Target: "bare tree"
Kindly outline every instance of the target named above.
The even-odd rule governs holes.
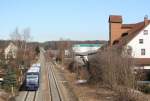
[[[20,40],[21,40],[21,33],[20,35],[19,30],[20,29],[16,28],[13,33],[10,34],[10,36],[13,41]]]
[[[20,33],[18,28],[17,27],[14,31],[14,33],[13,31],[10,35],[11,40],[19,47],[22,47],[22,43],[21,40],[22,42],[22,37],[21,33]]]
[[[127,55],[122,56],[118,50],[121,51],[117,48],[119,47],[114,47],[116,48],[108,48],[96,54],[90,61],[91,61],[90,63],[92,67],[91,69],[99,69],[97,70],[93,70],[92,75],[94,75],[93,78],[94,78],[98,81],[100,80],[109,85],[110,85],[111,88],[113,88],[119,85],[121,85],[132,88],[135,88],[135,77],[133,73],[134,63],[132,58]]]
[[[23,30],[23,35],[22,33],[23,39],[24,41],[28,42],[30,39],[31,38],[30,33],[30,28],[27,28]]]
[[[16,28],[13,33],[10,34],[10,37],[12,41],[16,43],[16,45],[20,48],[26,49],[27,42],[31,39],[30,33],[30,29],[28,28],[24,29],[22,33],[20,32],[18,28]]]
[[[59,54],[59,56],[58,57],[61,62],[62,66],[64,62],[64,55],[65,49],[64,42],[63,38],[60,38],[58,46]]]
[[[23,39],[22,41],[24,42],[24,55],[25,57],[25,52],[27,47],[27,43],[31,38],[30,34],[30,30],[31,29],[27,28],[23,30],[22,38],[23,36],[22,40]]]
[[[93,67],[89,70],[91,70],[91,77],[92,83],[94,80],[99,87],[101,83],[115,91],[118,94],[115,100],[116,101],[147,101],[147,100],[142,98],[145,98],[140,93],[136,93],[138,92],[137,80],[133,71],[135,64],[134,66],[134,62],[133,58],[124,52],[125,51],[123,47],[117,46],[112,46],[114,47],[109,47],[104,49],[99,52],[93,57],[90,60],[90,66]]]

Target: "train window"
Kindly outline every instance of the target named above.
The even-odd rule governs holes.
[[[38,78],[38,76],[36,75],[27,75],[27,78],[30,79],[34,78]]]

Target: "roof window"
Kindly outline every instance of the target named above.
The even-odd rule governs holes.
[[[123,37],[128,35],[128,33],[124,33],[120,36]]]

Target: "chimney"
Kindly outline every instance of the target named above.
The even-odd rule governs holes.
[[[148,15],[145,15],[144,20],[144,24],[147,25],[148,25]]]
[[[114,41],[120,37],[122,33],[121,32],[122,20],[122,16],[118,15],[110,15],[109,18],[109,22],[108,20],[109,24],[109,41],[110,43],[108,44],[112,45],[114,42]]]

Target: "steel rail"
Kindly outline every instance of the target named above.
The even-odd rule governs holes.
[[[52,67],[48,68],[49,74],[49,79],[54,79],[53,80],[55,82],[53,82],[56,88],[57,94],[58,94],[57,99],[57,100],[62,101],[64,101],[59,87],[55,74],[53,68],[54,68],[52,64],[50,64],[51,66]],[[51,87],[50,91],[51,89],[51,100],[54,101],[55,101],[56,98],[55,97],[54,99],[52,94],[54,91],[53,92]],[[52,82],[49,83],[51,84]],[[50,81],[52,80],[50,80],[48,80]],[[51,72],[51,73],[50,74],[50,72]],[[50,77],[51,75],[51,78]]]
[[[25,101],[26,101],[28,96],[29,92],[27,92],[25,97],[24,100]]]
[[[24,101],[28,101],[29,98],[30,100],[30,101],[32,100],[28,97],[31,97],[29,93],[31,93],[29,90],[26,94]],[[32,99],[33,97],[32,101],[36,101],[36,94],[37,92],[35,90],[33,95]]]
[[[34,96],[33,101],[37,101],[36,100],[37,91],[36,90]]]

